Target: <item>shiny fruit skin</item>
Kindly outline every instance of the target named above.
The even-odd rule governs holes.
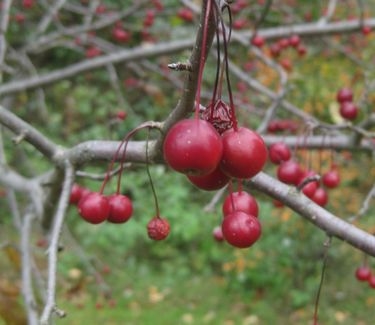
[[[347,102],[351,102],[353,99],[353,93],[351,89],[347,88],[342,88],[337,92],[336,99],[339,103]]]
[[[109,217],[108,215],[107,221],[113,223],[124,223],[130,219],[132,215],[133,211],[133,207],[132,202],[127,196],[119,194],[115,194],[108,197],[108,201],[110,206]]]
[[[213,236],[216,241],[220,242],[224,241],[224,238],[221,226],[217,226],[213,229],[212,234]]]
[[[319,186],[319,185],[318,181],[310,181],[303,186],[302,189],[303,194],[310,198],[312,198],[314,195]],[[303,172],[303,176],[301,178],[298,186],[300,187],[304,181],[308,178],[315,176],[316,176],[316,173],[312,171],[305,171],[307,172]]]
[[[235,211],[241,211],[254,216],[254,217],[258,217],[259,212],[259,208],[258,204],[256,200],[253,196],[248,193],[244,191],[234,192],[228,195],[224,200],[222,208],[223,216],[225,217]]]
[[[332,169],[324,174],[322,177],[322,181],[323,185],[330,189],[332,188],[336,188],[340,183],[340,175],[338,171],[334,169]]]
[[[256,217],[241,211],[236,211],[224,217],[222,224],[222,229],[223,235],[226,241],[233,246],[239,248],[246,248],[252,246],[259,238],[261,234],[261,226],[259,221]]]
[[[125,42],[129,41],[131,36],[129,32],[120,27],[114,27],[112,31],[112,36],[117,42],[121,42],[125,43]]]
[[[80,200],[84,191],[84,188],[79,185],[75,183],[72,187],[71,189],[69,201],[70,204],[78,204],[78,203]]]
[[[151,239],[158,241],[163,240],[168,236],[170,231],[170,227],[169,222],[165,219],[157,216],[153,218],[152,218],[147,225],[147,229],[148,237]]]
[[[259,35],[254,35],[251,40],[251,44],[256,47],[261,48],[265,43],[265,41],[263,37]]]
[[[272,144],[269,148],[269,158],[273,164],[280,164],[281,162],[289,160],[291,157],[291,152],[289,146],[287,145],[283,142],[279,142]]]
[[[90,223],[94,224],[98,224],[104,222],[108,218],[110,209],[109,203],[107,198],[101,194],[96,192],[91,192],[85,196],[79,201],[78,205],[78,209],[79,213],[83,219]]]
[[[367,281],[370,279],[371,275],[371,271],[369,267],[364,265],[359,267],[358,267],[355,272],[355,276],[358,281]]]
[[[349,102],[345,102],[341,103],[340,108],[340,115],[344,118],[348,120],[355,120],[358,114],[358,108],[354,103],[347,101]]]
[[[321,187],[317,188],[314,194],[311,198],[311,200],[315,202],[317,204],[323,207],[328,203],[328,195],[325,189]]]
[[[193,184],[200,189],[208,191],[214,191],[219,189],[222,188],[227,185],[230,179],[227,175],[223,173],[219,167],[217,167],[214,171],[206,175],[201,176],[197,176],[189,175],[187,177],[192,184]]]
[[[368,281],[370,287],[374,289],[375,289],[375,275],[373,274],[371,274],[368,279],[367,281]]]
[[[206,175],[214,171],[218,165],[222,156],[223,149],[223,145],[221,137],[212,125],[206,121],[198,119],[185,119],[178,122],[170,129],[165,138],[163,146],[164,152],[164,157],[169,166],[176,171],[182,173],[189,175]]]
[[[231,177],[242,179],[251,178],[261,171],[266,162],[268,153],[263,140],[259,134],[245,127],[241,127],[236,130],[232,129],[224,132],[222,136],[223,142],[223,152],[220,167],[224,173]]]
[[[280,164],[277,170],[277,177],[281,182],[292,185],[298,185],[300,181],[301,176],[303,172],[299,164],[296,162],[292,160],[287,161]]]

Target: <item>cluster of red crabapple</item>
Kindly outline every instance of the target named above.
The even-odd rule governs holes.
[[[73,205],[77,205],[79,215],[86,221],[92,224],[99,224],[105,222],[119,224],[127,222],[133,216],[133,205],[131,200],[128,196],[118,193],[107,196],[103,195],[102,191],[98,192],[93,192],[77,184],[74,184],[71,190],[69,202]],[[164,219],[157,216],[152,218],[147,225],[147,232],[149,237],[154,240],[163,240],[168,236],[170,229],[169,223]]]
[[[374,289],[375,289],[375,273],[372,272],[370,268],[365,264],[356,269],[355,274],[356,279],[361,282],[368,282],[369,286]]]

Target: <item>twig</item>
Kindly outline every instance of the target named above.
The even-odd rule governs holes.
[[[188,39],[184,40],[181,40],[155,44],[155,45],[147,48],[140,46],[130,49],[126,49],[104,55],[77,63],[71,65],[65,68],[55,70],[52,72],[22,80],[9,82],[0,86],[0,95],[13,93],[42,86],[65,79],[72,77],[83,72],[100,68],[105,66],[110,63],[128,62],[165,54],[169,54],[183,50],[192,46],[192,40]]]
[[[342,240],[364,252],[375,257],[375,236],[364,231],[338,217],[316,204],[301,193],[298,193],[296,189],[282,183],[276,179],[262,172],[244,184],[246,185],[250,185],[252,189],[258,190],[282,202],[307,220],[326,232],[328,234]]]
[[[22,265],[22,291],[27,313],[28,321],[28,325],[38,325],[38,319],[37,306],[34,293],[32,279],[31,275],[32,267],[30,248],[30,235],[32,228],[32,223],[35,218],[34,213],[30,212],[26,213],[23,219],[23,223],[21,229],[21,236],[20,234],[21,241]]]
[[[47,292],[47,300],[39,322],[43,325],[48,325],[51,315],[54,310],[59,311],[59,316],[64,315],[56,306],[55,295],[56,297],[56,283],[57,261],[57,256],[59,249],[59,241],[66,211],[68,207],[70,191],[74,180],[74,170],[71,164],[67,161],[65,161],[65,171],[64,180],[60,197],[54,218],[54,222],[52,230],[48,252],[48,269]]]
[[[5,36],[9,21],[9,16],[12,0],[4,0],[6,1],[2,1],[2,6],[0,12],[0,83],[1,83],[3,79],[2,68],[4,61],[6,50],[7,44]]]
[[[17,116],[0,105],[0,123],[18,135],[21,134],[25,134],[24,139],[35,147],[44,155],[51,160],[59,148],[56,145],[41,133],[23,120]]]
[[[203,211],[206,212],[212,212],[220,199],[221,199],[226,190],[226,187],[224,187],[216,192],[214,196],[212,198],[210,202],[204,206]]]
[[[108,176],[107,173],[102,174],[98,174],[90,173],[79,170],[77,170],[75,174],[77,176],[75,177],[87,178],[92,180],[96,180],[101,181],[107,178],[107,177],[111,178],[118,173],[124,168],[127,168],[131,166],[131,163],[126,163],[128,164],[123,164],[122,169],[121,166],[120,166],[110,172]]]
[[[325,242],[324,245],[323,261],[322,263],[321,276],[317,293],[315,301],[314,312],[313,321],[314,319],[314,325],[318,325],[317,320],[318,322],[318,311],[321,293],[321,292],[323,285],[325,274],[327,264],[328,256],[328,252],[332,241],[332,237],[328,235],[328,237]]]
[[[370,205],[372,199],[375,198],[375,183],[373,186],[367,194],[364,200],[360,209],[357,214],[353,216],[348,219],[350,222],[354,222],[367,213],[368,209],[369,209]]]

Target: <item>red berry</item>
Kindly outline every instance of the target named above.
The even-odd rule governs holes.
[[[162,4],[161,0],[152,0],[152,2],[155,7],[158,11],[163,11],[164,7],[163,2]]]
[[[285,38],[283,38],[278,41],[278,45],[279,45],[281,49],[284,49],[288,47],[289,45],[289,39]]]
[[[188,8],[184,7],[185,8],[180,8],[177,13],[177,16],[183,20],[187,22],[192,22],[194,18],[194,14],[193,11]]]
[[[303,56],[307,53],[307,49],[304,45],[300,45],[297,47],[297,51],[299,55],[300,56],[302,57]]]
[[[336,169],[332,169],[324,174],[322,177],[322,183],[328,188],[333,188],[337,187],[340,183],[340,176],[337,170]]]
[[[347,101],[343,102],[342,102],[340,106],[340,115],[344,118],[350,120],[354,120],[357,116],[358,112],[358,108],[354,103]]]
[[[299,36],[297,35],[293,35],[289,38],[288,42],[289,40],[289,45],[296,48],[297,47],[300,45],[301,40]]]
[[[218,166],[214,171],[206,175],[201,176],[197,176],[189,175],[187,176],[190,182],[199,188],[208,191],[212,191],[217,190],[224,187],[224,186],[228,184],[230,178],[225,174],[222,171]]]
[[[146,27],[151,27],[154,23],[155,15],[155,11],[153,10],[147,10],[146,13],[146,15],[143,22],[143,26]]]
[[[112,30],[112,36],[117,42],[121,42],[124,43],[128,41],[129,41],[130,37],[131,36],[129,32],[125,30],[121,27],[114,27]]]
[[[246,26],[247,22],[247,19],[243,18],[239,18],[239,19],[234,20],[232,25],[233,29],[238,30],[242,29]]]
[[[34,0],[23,0],[22,2],[22,6],[25,8],[29,9],[30,8],[34,5]]]
[[[170,227],[169,223],[166,219],[158,217],[156,217],[152,218],[147,225],[147,231],[149,238],[153,239],[154,240],[163,240],[168,236],[170,231]]]
[[[260,48],[265,44],[265,41],[263,37],[259,35],[254,35],[251,39],[251,43],[252,45],[257,47]]]
[[[234,192],[228,195],[225,199],[223,203],[222,210],[224,217],[225,217],[235,211],[241,211],[254,216],[254,217],[258,217],[259,209],[258,204],[255,198],[250,194],[244,191]]]
[[[302,191],[307,197],[312,198],[314,195],[316,191],[319,186],[319,184],[318,182],[314,180],[307,183],[302,187]],[[304,172],[302,177],[301,178],[299,183],[298,186],[301,186],[302,184],[306,179],[316,175],[316,173],[312,171],[307,171],[309,172]]]
[[[109,217],[108,215],[107,221],[111,222],[112,223],[124,223],[129,220],[132,215],[133,211],[132,201],[126,196],[124,195],[119,194],[115,194],[108,197],[109,207],[110,205]]]
[[[226,216],[223,220],[222,225],[222,229],[223,235],[226,241],[233,246],[240,248],[245,248],[249,247],[255,243],[259,238],[261,234],[261,225],[259,221],[256,217],[241,211],[236,211]]]
[[[91,58],[101,55],[101,50],[95,46],[90,46],[92,47],[87,48],[85,54],[87,58]]]
[[[273,144],[272,144],[269,149],[269,157],[271,161],[275,164],[280,164],[281,162],[289,160],[291,157],[291,152],[289,146],[283,142],[278,142]]]
[[[353,93],[351,89],[347,88],[341,88],[337,93],[336,98],[339,103],[347,102],[348,100],[350,103],[353,99]]]
[[[318,188],[317,188],[314,194],[311,198],[311,200],[315,202],[317,204],[321,206],[325,206],[328,202],[328,195],[325,189],[320,187]]]
[[[212,234],[215,240],[219,242],[225,241],[224,240],[223,234],[221,226],[218,226],[213,229]]]
[[[293,66],[291,60],[288,58],[282,58],[280,61],[280,65],[287,71],[289,72],[293,70]]]
[[[85,189],[77,184],[73,184],[70,195],[69,202],[71,204],[77,204],[80,200]]]
[[[105,13],[107,9],[106,10],[106,6],[103,4],[99,4],[96,8],[95,13],[97,14],[101,14]]]
[[[375,288],[375,275],[371,274],[368,279],[367,282],[368,280],[369,285],[371,288]]]
[[[363,35],[367,35],[371,33],[372,30],[370,26],[363,26],[362,29],[362,33]]]
[[[355,272],[355,277],[356,277],[358,281],[368,281],[371,276],[371,271],[369,267],[364,265],[359,267],[358,267]]]
[[[221,137],[212,125],[206,121],[198,119],[186,119],[178,122],[170,129],[165,138],[163,147],[164,151],[164,158],[171,168],[179,172],[190,175],[206,175],[214,171],[218,165],[222,156],[223,149],[223,145]]]
[[[24,14],[22,13],[16,13],[14,17],[15,21],[20,24],[24,22],[26,18]]]
[[[78,202],[79,205],[79,202],[89,194],[92,192],[88,189],[87,188],[83,188],[82,191],[80,200]]]
[[[279,45],[280,44],[275,43],[270,46],[270,52],[271,56],[275,58],[279,57],[281,53],[281,49]]]
[[[108,199],[101,194],[96,192],[91,192],[81,199],[78,204],[78,209],[79,213],[82,217],[84,219],[90,223],[94,224],[98,224],[104,221],[108,218],[110,209]]]
[[[279,166],[277,170],[277,177],[281,182],[292,185],[298,185],[300,181],[303,171],[298,163],[292,160],[287,160],[289,161],[282,162]]]
[[[116,118],[120,119],[121,120],[125,120],[127,116],[127,112],[122,110],[123,111],[118,111],[116,114]]]
[[[267,149],[261,136],[256,132],[244,127],[241,127],[236,130],[232,129],[224,132],[222,136],[223,144],[223,150],[221,164],[220,164],[222,171],[231,177],[243,179],[252,177],[261,171],[267,159]]]
[[[40,238],[36,241],[36,246],[40,248],[44,248],[48,247],[48,239],[44,237]]]

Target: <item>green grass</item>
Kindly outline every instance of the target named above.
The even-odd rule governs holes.
[[[187,276],[175,276],[152,271],[147,266],[143,269],[131,268],[123,270],[122,277],[118,277],[119,273],[106,275],[106,280],[113,290],[112,298],[117,303],[113,306],[102,297],[97,298],[95,293],[88,294],[84,291],[75,297],[59,299],[59,306],[68,312],[68,317],[57,323],[64,324],[124,324],[213,324],[224,325],[237,324],[241,325],[262,324],[312,324],[312,320],[315,297],[315,290],[307,294],[307,303],[297,309],[290,306],[291,298],[306,300],[303,292],[292,288],[283,294],[275,297],[273,286],[261,290],[231,285],[235,278],[206,274],[191,274]],[[322,293],[319,313],[321,324],[363,325],[372,323],[374,301],[373,297],[374,293],[366,284],[356,282],[351,273],[345,278],[335,278],[335,269],[328,267],[326,280]],[[95,306],[98,301],[103,305],[100,309]],[[316,278],[316,289],[318,286],[319,274]]]

